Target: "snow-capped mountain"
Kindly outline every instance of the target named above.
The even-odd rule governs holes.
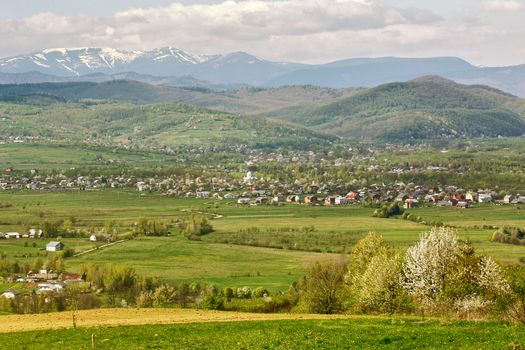
[[[64,48],[46,49],[40,52],[3,59],[0,59],[0,71],[6,73],[20,73],[32,71],[61,76],[77,76],[95,73],[117,73],[127,71],[133,71],[140,68],[147,69],[147,65],[168,65],[174,68],[201,64],[217,56],[196,55],[171,47],[166,47],[149,51],[130,51],[107,48],[76,48],[68,49]]]
[[[227,83],[261,83],[266,80],[292,70],[292,66],[297,67],[302,65],[288,65],[266,61],[242,52],[223,55],[199,55],[171,47],[166,47],[147,51],[130,51],[107,48],[64,48],[46,49],[40,52],[8,58],[0,59],[0,73],[18,73],[37,72],[45,74],[66,77],[80,76],[97,73],[112,74],[127,72],[131,72],[161,76],[185,76],[190,75],[196,78]]]

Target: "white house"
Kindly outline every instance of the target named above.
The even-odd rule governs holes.
[[[485,194],[481,193],[480,195],[479,193],[479,197],[478,199],[479,203],[487,203],[492,202],[492,196],[489,194]]]
[[[64,246],[65,245],[61,242],[54,241],[50,242],[46,245],[46,251],[50,251],[54,252],[63,250]]]
[[[63,286],[59,284],[55,283],[41,283],[39,284],[38,285],[37,294],[45,293],[49,293],[49,292],[53,293],[55,292],[59,292],[63,290]]]
[[[251,200],[250,198],[240,198],[237,200],[237,204],[250,204]]]
[[[97,238],[95,234],[92,234],[89,239],[89,241],[94,242],[98,241],[97,240]]]
[[[335,204],[338,205],[344,205],[349,204],[349,202],[348,198],[340,196],[339,196],[335,198]]]
[[[199,191],[201,192],[196,192],[196,198],[209,198],[210,196],[210,192],[206,191]]]
[[[470,201],[474,202],[478,201],[478,194],[474,192],[469,192],[465,195],[465,199],[468,201]]]
[[[20,233],[16,232],[9,232],[5,234],[6,238],[11,239],[19,239],[21,237]]]

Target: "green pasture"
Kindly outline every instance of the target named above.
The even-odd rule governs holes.
[[[421,233],[431,227],[398,218],[385,219],[372,217],[373,209],[358,206],[330,207],[287,204],[280,206],[238,206],[234,200],[221,201],[172,198],[155,194],[143,195],[135,191],[104,190],[95,191],[59,193],[39,192],[0,192],[0,202],[11,203],[11,207],[0,209],[0,232],[17,231],[24,233],[30,228],[38,226],[43,219],[54,220],[73,218],[75,228],[85,230],[91,227],[101,229],[106,221],[114,220],[120,233],[128,232],[140,216],[170,222],[192,213],[209,216],[215,231],[198,241],[187,240],[175,229],[171,237],[157,238],[144,238],[115,245],[74,258],[66,258],[66,268],[77,272],[81,264],[130,263],[141,274],[160,277],[173,282],[205,282],[225,286],[263,286],[275,290],[288,288],[291,282],[298,279],[310,264],[324,257],[337,257],[337,254],[322,255],[315,252],[332,253],[348,252],[356,241],[369,231],[377,231],[395,248],[404,249],[415,242]],[[482,226],[510,224],[517,225],[523,221],[522,211],[515,206],[487,206],[463,210],[452,208],[420,208],[409,210],[427,220],[436,220],[457,226],[461,237],[471,239],[479,253],[492,256],[504,263],[515,263],[525,255],[525,247],[490,242],[493,230]],[[22,262],[33,262],[36,256],[47,254],[43,249],[46,240],[0,240],[0,251]],[[65,239],[66,245],[79,252],[95,247],[85,238]],[[255,227],[259,231],[250,234]],[[31,247],[34,241],[38,247]]]
[[[326,259],[330,256],[309,252],[302,252],[262,248],[217,244],[188,240],[180,234],[172,237],[142,238],[118,244],[90,253],[66,260],[66,269],[73,271],[79,271],[82,264],[92,263],[101,265],[108,264],[128,264],[133,266],[141,276],[157,276],[162,280],[178,283],[184,282],[189,283],[194,282],[215,284],[221,287],[230,286],[234,287],[247,286],[254,287],[263,286],[271,290],[287,290],[293,281],[297,281],[304,273],[306,268],[316,261]]]
[[[93,341],[96,349],[264,349],[465,349],[522,349],[525,345],[525,327],[500,323],[420,321],[412,319],[391,319],[375,317],[362,317],[351,319],[333,320],[257,321],[218,323],[200,323],[92,328],[63,329],[0,334],[0,342],[6,349],[48,349],[52,347],[79,349],[91,349]]]
[[[134,166],[156,166],[161,163],[164,164],[175,162],[174,157],[159,153],[128,150],[98,146],[89,147],[85,145],[65,144],[53,144],[12,144],[0,145],[0,169],[11,166],[17,169],[26,170],[34,168],[39,169],[65,169],[75,167],[113,167],[132,164]],[[109,164],[110,159],[119,163]]]

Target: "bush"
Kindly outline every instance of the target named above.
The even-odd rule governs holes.
[[[492,241],[503,243],[518,245],[525,245],[525,230],[520,228],[514,227],[504,227],[495,232],[492,238]]]
[[[209,295],[204,298],[204,299],[201,305],[203,309],[210,310],[225,310],[224,299],[218,296]]]
[[[302,295],[307,307],[310,311],[315,313],[330,314],[341,312],[343,309],[344,278],[346,273],[346,262],[342,261],[330,262],[317,263],[311,267],[304,279],[302,287],[303,291]]]
[[[253,292],[253,297],[258,298],[264,297],[269,295],[269,293],[267,289],[263,287],[257,287]]]
[[[248,299],[252,297],[252,289],[249,287],[241,287],[243,288],[238,288],[236,292],[236,297],[242,299]]]
[[[386,203],[381,206],[381,208],[376,209],[373,214],[373,217],[384,218],[388,218],[394,216],[403,214],[404,211],[402,207],[396,202],[394,203]]]
[[[189,238],[194,238],[202,236],[213,232],[213,228],[206,218],[203,216],[190,216],[185,220],[180,223],[180,227],[184,235]]]

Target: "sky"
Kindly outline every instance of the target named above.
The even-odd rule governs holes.
[[[458,56],[476,65],[493,66],[525,64],[525,0],[270,0],[15,0],[0,0],[0,57],[8,57],[58,47],[108,47],[127,50],[144,50],[167,46],[171,46],[199,54],[215,54],[244,51],[269,60],[311,63],[322,63],[346,58],[394,56],[411,57]]]

